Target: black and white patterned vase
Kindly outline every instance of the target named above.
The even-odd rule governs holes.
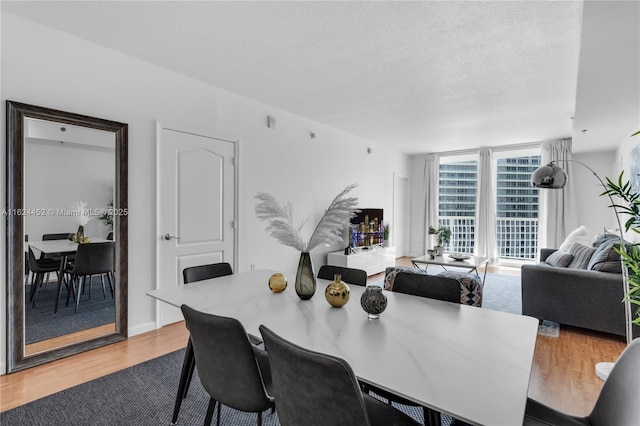
[[[375,319],[379,318],[380,314],[386,309],[387,303],[387,298],[384,294],[381,287],[375,286],[367,286],[364,292],[361,297],[361,305],[366,313],[367,311],[369,319]]]

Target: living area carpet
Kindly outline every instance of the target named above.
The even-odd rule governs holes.
[[[169,354],[63,391],[5,412],[0,413],[0,425],[5,426],[54,426],[63,425],[86,426],[153,426],[170,424],[182,362],[184,349]],[[209,398],[195,373],[187,397],[183,401],[178,420],[179,425],[200,425],[204,423]],[[256,425],[256,414],[241,412],[224,406],[221,412],[221,425]],[[263,426],[279,426],[277,414],[268,411],[263,414]],[[422,410],[416,407],[396,406],[422,423]],[[449,418],[445,418],[443,425],[449,425]]]
[[[54,313],[54,307],[57,290],[57,282],[50,282],[46,288],[42,287],[39,292],[36,302],[36,307],[32,309],[32,305],[29,301],[30,285],[25,287],[25,343],[29,344],[64,335],[74,332],[107,324],[115,321],[115,307],[113,298],[107,283],[106,292],[106,298],[103,298],[100,276],[94,276],[90,299],[88,289],[81,297],[78,312],[74,314],[75,308],[75,302],[71,298],[69,306],[65,307],[66,297],[66,290],[62,291],[57,313]]]
[[[491,309],[520,315],[522,313],[521,292],[521,281],[519,276],[489,273],[486,276],[483,289],[483,302],[482,307],[486,309]],[[557,338],[559,334],[560,327],[558,323],[546,320],[538,327],[538,335]],[[382,285],[382,279],[375,284]],[[436,274],[441,271],[437,271]]]

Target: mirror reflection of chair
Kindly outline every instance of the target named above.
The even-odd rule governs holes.
[[[263,325],[260,329],[269,357],[273,382],[273,395],[276,399],[276,411],[282,426],[318,425],[381,426],[420,425],[420,423],[398,410],[362,392],[353,371],[347,362],[339,358],[305,349],[285,340]]]
[[[346,283],[355,285],[366,286],[367,282],[367,275],[366,271],[358,269],[331,265],[323,265],[318,272],[317,278],[324,279],[333,280],[335,274],[341,275],[341,279]]]
[[[32,301],[32,307],[35,308],[37,297],[41,286],[43,286],[48,280],[49,273],[54,272],[59,275],[59,261],[52,259],[37,259],[30,246],[28,252],[28,261],[29,269],[33,274],[29,300]],[[62,280],[58,275],[58,287],[60,287]],[[47,278],[45,279],[45,274]]]
[[[112,242],[101,242],[99,243],[79,244],[77,250],[75,260],[72,267],[68,271],[72,280],[72,287],[76,289],[76,301],[75,312],[77,313],[82,294],[88,277],[88,292],[90,298],[91,277],[98,274],[101,278],[103,295],[106,299],[105,282],[106,277],[113,296],[113,284],[112,279],[115,268],[115,244]],[[68,292],[67,299],[67,306],[70,299],[70,295]]]
[[[262,412],[274,407],[271,385],[271,376],[268,357],[265,351],[251,344],[243,325],[237,319],[202,313],[183,304],[181,307],[190,336],[198,368],[198,375],[203,386],[210,396],[209,404],[204,424],[210,425],[217,405],[217,425],[220,425],[220,412],[223,405],[242,411],[257,413],[257,425],[262,425]]]
[[[191,339],[189,338],[185,352],[181,375],[172,418],[172,424],[176,424],[182,401],[186,397],[195,367],[195,359]],[[230,264],[225,262],[218,263],[194,266],[183,269],[183,279],[185,285],[190,283],[234,274]]]

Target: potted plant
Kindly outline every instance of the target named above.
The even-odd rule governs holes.
[[[444,244],[448,244],[450,242],[451,234],[450,228],[445,226],[439,226],[437,229],[431,226],[430,225],[428,232],[429,235],[435,235],[436,241],[436,245],[434,248],[436,256],[442,256],[444,253]]]
[[[114,206],[112,198],[107,204],[107,208],[102,210],[102,211],[98,219],[102,221],[107,228],[111,231],[113,231],[113,208]]]
[[[632,306],[631,320],[633,324],[640,325],[640,252],[638,244],[621,244],[614,249],[620,254],[624,267],[627,268],[626,280],[629,289],[625,296],[624,302],[629,302]],[[640,194],[634,191],[630,182],[623,182],[624,171],[619,175],[617,183],[606,177],[606,191],[601,195],[608,195],[621,200],[625,204],[617,204],[610,206],[617,208],[619,212],[627,214],[627,219],[624,225],[625,231],[631,230],[640,235]]]
[[[383,228],[383,245],[384,247],[388,247],[389,246],[390,228],[388,224],[385,224]]]

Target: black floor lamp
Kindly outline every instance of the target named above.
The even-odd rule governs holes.
[[[606,192],[607,188],[604,182],[593,169],[581,162],[576,160],[555,160],[544,166],[541,166],[535,170],[531,177],[531,182],[534,187],[545,189],[561,189],[566,185],[567,177],[563,169],[556,164],[559,162],[572,162],[582,165],[594,175]],[[625,330],[627,345],[631,343],[633,338],[631,302],[626,298],[624,299],[625,317]],[[610,194],[607,194],[614,211],[618,227],[620,242],[620,250],[626,253],[623,230],[620,218],[614,202]],[[596,364],[596,373],[601,379],[606,379],[614,363],[604,362]],[[628,272],[621,257],[623,289],[625,296],[629,293]]]

